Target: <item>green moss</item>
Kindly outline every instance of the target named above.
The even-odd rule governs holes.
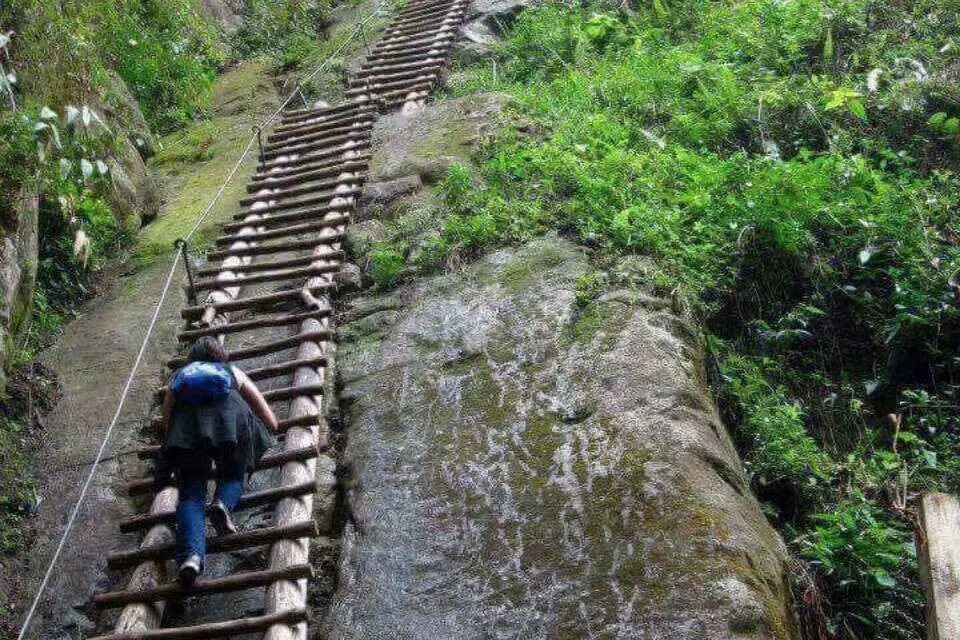
[[[278,105],[278,96],[269,81],[269,76],[263,63],[243,63],[220,77],[214,85],[213,117],[190,127],[183,133],[174,134],[161,139],[163,150],[151,159],[150,166],[166,177],[167,200],[157,220],[145,228],[138,238],[135,259],[138,266],[151,265],[157,256],[170,254],[174,240],[188,232],[216,194],[233,167],[251,135],[251,127]],[[237,201],[246,194],[246,179],[254,170],[257,163],[255,149],[248,156],[204,222],[200,237],[194,240],[194,249],[198,251],[216,235],[218,227],[238,211]]]

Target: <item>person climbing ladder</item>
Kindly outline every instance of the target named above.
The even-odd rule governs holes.
[[[173,374],[162,402],[162,451],[157,480],[164,483],[174,478],[180,490],[176,516],[176,557],[179,581],[187,587],[204,571],[207,512],[218,536],[237,532],[231,515],[243,492],[245,474],[251,473],[272,441],[263,423],[274,433],[277,429],[277,419],[261,392],[243,371],[229,364],[227,354],[220,342],[212,337],[203,337],[194,344],[189,353],[187,364]],[[206,503],[208,480],[216,479],[216,492],[208,510]]]

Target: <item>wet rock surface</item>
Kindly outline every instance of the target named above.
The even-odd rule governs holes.
[[[584,309],[575,304],[576,281],[591,269],[577,246],[550,236],[519,248],[496,251],[461,272],[424,279],[391,293],[356,297],[344,317],[338,361],[346,445],[343,462],[350,519],[344,537],[339,588],[325,623],[324,635],[332,640],[366,638],[794,638],[784,583],[785,549],[750,494],[734,450],[701,380],[700,349],[686,321],[666,301],[629,289],[610,293]]]

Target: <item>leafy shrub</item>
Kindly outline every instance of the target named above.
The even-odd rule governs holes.
[[[371,261],[371,276],[375,284],[381,287],[388,287],[396,284],[399,280],[401,271],[405,265],[405,256],[395,249],[381,248],[372,252],[370,259]]]
[[[0,12],[0,18],[17,25],[19,33],[17,59],[33,99],[58,109],[92,91],[109,89],[110,83],[105,74],[107,69],[114,69],[131,89],[149,123],[158,131],[167,131],[187,122],[208,105],[210,86],[216,70],[224,58],[215,29],[200,16],[191,0],[104,0],[69,1],[58,5],[40,0],[27,0]]]
[[[265,56],[273,59],[283,68],[295,68],[312,53],[318,41],[322,40],[329,22],[329,3],[325,1],[307,0],[283,0],[279,2],[268,2],[264,0],[252,0],[246,4],[241,25],[231,37],[235,54],[242,58]]]
[[[562,231],[610,258],[627,252],[652,255],[660,266],[650,285],[687,294],[713,335],[710,342],[721,376],[717,383],[755,488],[814,576],[827,603],[822,622],[837,638],[918,638],[923,624],[906,512],[925,489],[960,488],[960,466],[955,462],[960,416],[949,381],[959,375],[960,318],[954,292],[960,260],[957,226],[956,126],[955,62],[946,43],[960,38],[949,2],[927,0],[909,7],[861,0],[753,0],[733,3],[695,0],[678,5],[656,1],[629,15],[603,4],[585,7],[556,2],[524,12],[511,27],[496,68],[480,66],[458,91],[499,90],[514,94],[516,126],[482,148],[476,176],[455,169],[441,189],[448,216],[432,246],[443,252],[475,252],[491,242],[520,241],[549,229]],[[588,282],[579,303],[590,303]]]

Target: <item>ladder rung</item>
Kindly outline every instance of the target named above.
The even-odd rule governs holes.
[[[346,233],[336,233],[329,235],[307,239],[290,241],[268,245],[250,245],[208,252],[207,257],[211,260],[222,260],[231,256],[249,256],[291,252],[299,250],[310,249],[343,241],[346,237]]]
[[[280,527],[267,527],[221,536],[207,536],[207,554],[234,551],[269,544],[281,540],[293,539],[317,536],[319,530],[316,522],[311,520]],[[136,565],[146,561],[163,561],[172,558],[174,554],[174,543],[160,545],[132,550],[110,553],[107,558],[108,567],[112,569],[120,569]]]
[[[309,290],[310,294],[321,295],[335,288],[335,283],[325,283],[321,285],[286,290],[264,295],[219,302],[215,302],[185,308],[181,310],[181,317],[185,319],[193,319],[203,315],[206,309],[212,308],[221,313],[237,311],[275,304],[292,300],[301,300],[305,292]]]
[[[264,179],[248,184],[247,191],[253,194],[262,188],[294,185],[330,176],[337,176],[342,173],[362,171],[368,168],[369,164],[365,159],[356,159],[345,162],[333,163],[315,169],[285,174],[278,172],[274,174],[268,174],[272,179]]]
[[[351,220],[351,215],[342,215],[335,218],[325,219],[294,225],[284,226],[246,234],[236,234],[218,237],[215,243],[221,246],[228,245],[238,242],[260,242],[266,240],[299,235],[307,233],[349,224]],[[252,221],[251,225],[257,223]]]
[[[328,191],[322,195],[313,196],[299,200],[285,202],[281,201],[256,210],[252,209],[243,212],[243,216],[248,216],[252,214],[263,214],[267,212],[294,209],[301,207],[307,207],[313,205],[329,205],[330,200],[334,198],[343,198],[360,195],[362,189],[354,188],[350,188],[339,192]]]
[[[340,157],[345,153],[349,151],[357,152],[362,151],[369,152],[372,143],[368,138],[349,145],[345,144],[325,151],[313,151],[309,153],[297,154],[296,158],[279,161],[275,159],[258,163],[256,177],[270,174],[267,170],[274,167],[279,167],[288,170],[305,165],[314,163],[314,161]]]
[[[328,365],[325,357],[321,356],[312,358],[298,359],[280,363],[268,365],[259,368],[246,371],[247,376],[254,381],[278,377],[285,374],[291,374],[300,368],[307,367],[317,368]]]
[[[287,337],[232,351],[228,353],[229,361],[232,362],[261,356],[295,347],[304,342],[312,342],[329,341],[335,337],[335,332],[328,330],[319,330],[300,333]],[[187,364],[187,357],[178,357],[169,360],[166,365],[172,369],[178,369]]]
[[[237,505],[237,511],[275,502],[287,497],[294,497],[312,493],[315,489],[315,482],[311,481],[294,485],[271,488],[245,494],[241,497]],[[175,511],[155,513],[139,514],[121,520],[119,527],[121,532],[125,533],[148,528],[160,523],[171,522],[175,521]],[[299,457],[287,457],[281,460],[271,460],[266,463],[270,466],[257,465],[257,470],[269,468],[275,468],[291,461],[313,459],[319,454],[313,447],[295,451]],[[154,478],[147,478],[132,482],[128,486],[128,494],[132,496],[152,493],[155,486]]]
[[[296,196],[310,194],[322,191],[327,191],[342,184],[348,184],[362,180],[361,176],[353,176],[342,180],[338,178],[314,181],[303,185],[299,185],[274,191],[270,190],[271,185],[263,185],[260,190],[267,190],[267,193],[258,193],[240,200],[240,206],[250,206],[257,202],[267,202],[271,200],[285,200]]]
[[[308,319],[317,319],[330,316],[331,309],[318,309],[302,313],[263,317],[233,322],[227,324],[183,331],[178,334],[178,340],[182,342],[189,342],[208,335],[221,335],[259,329],[294,325]]]
[[[268,402],[276,402],[288,400],[300,396],[323,395],[326,386],[322,383],[315,383],[313,384],[294,386],[266,391],[262,392],[264,397]]]
[[[201,640],[215,638],[239,636],[260,631],[265,631],[277,624],[296,625],[308,620],[308,615],[306,609],[298,609],[278,613],[223,622],[208,623],[186,627],[136,631],[98,636],[89,640]]]
[[[345,253],[341,250],[337,250],[309,256],[305,256],[268,262],[252,262],[248,264],[229,266],[220,265],[213,267],[198,268],[195,275],[202,276],[216,275],[225,271],[240,271],[247,273],[269,271],[292,267],[309,265],[319,260],[336,261],[342,261],[345,257]]]
[[[341,269],[339,264],[283,270],[277,272],[238,276],[233,279],[207,280],[195,282],[194,289],[198,291],[221,289],[228,287],[244,286],[257,283],[272,282],[332,273]]]
[[[308,153],[314,151],[324,150],[349,142],[367,140],[372,136],[371,128],[363,128],[352,132],[336,136],[328,137],[322,136],[318,137],[316,143],[304,143],[291,145],[264,151],[260,156],[260,161],[271,160],[281,156],[297,153]]]

